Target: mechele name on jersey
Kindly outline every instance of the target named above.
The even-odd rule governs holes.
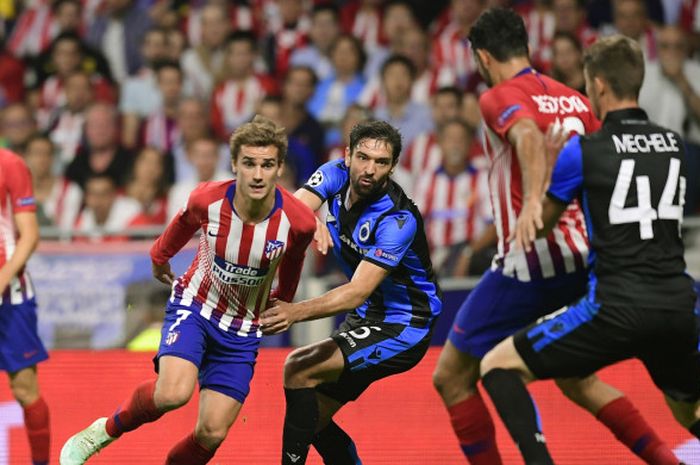
[[[226,284],[236,285],[251,286],[251,287],[260,285],[266,277],[268,270],[232,263],[216,255],[212,268],[213,274],[221,281]]]

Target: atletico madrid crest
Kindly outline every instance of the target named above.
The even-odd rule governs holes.
[[[267,240],[265,247],[265,257],[271,262],[278,258],[282,254],[284,246],[284,242],[279,241],[275,240]]]

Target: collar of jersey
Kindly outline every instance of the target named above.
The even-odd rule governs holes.
[[[628,108],[617,110],[611,111],[606,114],[603,124],[605,125],[613,123],[621,123],[627,120],[640,121],[648,121],[648,116],[646,112],[641,108],[637,107],[635,108]]]
[[[260,222],[265,221],[271,217],[279,208],[281,208],[283,203],[282,196],[280,189],[276,185],[275,190],[275,202],[269,214]],[[234,205],[233,201],[235,193],[236,187],[236,181],[233,181],[229,187],[226,192],[226,197],[234,214],[240,218],[240,216],[237,212]]]
[[[537,74],[537,71],[532,68],[533,67],[528,66],[517,73],[514,77],[517,77],[528,74]]]

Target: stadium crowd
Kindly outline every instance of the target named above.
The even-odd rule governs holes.
[[[249,0],[29,0],[0,2],[0,28],[4,38],[0,62],[0,141],[24,157],[32,173],[41,225],[82,241],[125,240],[129,228],[163,228],[198,182],[231,178],[228,139],[233,130],[257,113],[269,117],[286,128],[290,143],[283,184],[295,190],[325,161],[343,156],[350,128],[358,122],[374,118],[387,121],[401,131],[405,148],[393,176],[423,212],[434,263],[443,276],[462,276],[483,271],[495,241],[489,197],[486,160],[482,150],[478,97],[486,89],[464,37],[485,7],[512,3],[507,0],[396,1],[370,0]],[[524,18],[529,31],[531,57],[534,67],[583,93],[582,51],[600,36],[618,32],[641,42],[648,65],[640,102],[651,119],[684,135],[690,157],[685,210],[691,215],[699,210],[700,182],[700,0],[513,0],[512,5]],[[541,102],[553,108],[568,102]]]

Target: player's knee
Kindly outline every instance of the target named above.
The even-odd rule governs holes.
[[[39,397],[38,388],[37,390],[34,386],[30,386],[25,384],[19,385],[11,385],[11,391],[13,396],[20,405],[24,406],[29,405],[35,402]]]
[[[154,395],[154,400],[157,406],[161,409],[167,411],[179,408],[188,402],[192,394],[192,389],[188,386],[180,384],[172,384],[170,385],[157,386]]]
[[[306,369],[308,366],[308,357],[303,350],[295,350],[287,356],[284,365],[284,381],[285,387],[306,387],[302,385],[306,385],[309,380],[305,373]]]
[[[216,425],[206,422],[197,423],[195,430],[195,437],[198,443],[210,450],[216,450],[225,439],[228,431],[227,427],[220,425]]]
[[[476,383],[479,379],[474,376],[474,370],[465,370],[457,372],[439,364],[433,372],[432,380],[434,387],[447,404],[451,404],[459,400],[461,400],[474,394]]]

